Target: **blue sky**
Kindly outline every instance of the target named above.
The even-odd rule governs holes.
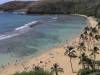
[[[14,0],[0,0],[0,4],[4,3],[9,1],[14,1]],[[30,0],[31,2],[32,0]],[[28,1],[29,1],[29,0]],[[34,1],[34,0],[33,0]],[[35,1],[36,1],[36,0]]]
[[[5,3],[3,2],[11,1],[9,0],[0,0],[0,4]]]

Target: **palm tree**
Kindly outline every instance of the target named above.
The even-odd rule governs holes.
[[[89,41],[87,41],[88,45],[88,50],[92,49],[91,48],[92,43],[94,46],[95,42],[94,37],[97,33],[98,35],[98,31],[95,26],[94,28],[91,27],[85,27],[84,30],[85,30],[83,34],[86,36],[84,37],[89,39],[84,39]]]
[[[84,42],[80,42],[82,43],[79,43],[78,50],[80,50],[80,53],[86,51],[86,48]]]
[[[65,53],[64,54],[69,56],[70,57],[76,58],[77,57],[75,53],[76,53],[75,48],[72,46],[68,46]]]
[[[86,40],[86,42],[89,34],[87,30],[85,30],[83,34],[84,36],[84,40]]]
[[[99,54],[98,50],[99,52],[99,48],[95,46],[93,49],[91,54],[90,55],[90,56],[93,55],[94,59],[93,65],[95,66],[95,64],[96,54]],[[94,68],[95,70],[95,67]]]
[[[84,39],[84,35],[82,33],[80,36],[80,39]]]
[[[99,52],[99,48],[95,46],[93,49],[91,55],[90,53],[90,57],[92,54],[94,57],[94,61],[96,58],[96,54],[99,54],[98,50]]]
[[[80,36],[80,42],[85,43],[83,44],[87,45],[87,49],[89,50],[89,42],[90,44],[89,36],[90,28],[89,27],[85,27],[84,31],[85,29],[84,34],[83,32]],[[84,45],[84,47],[85,47],[85,46]]]
[[[94,46],[95,42],[94,39],[94,35],[91,31],[89,34],[89,51],[91,48],[93,43]]]
[[[82,41],[83,42],[87,41],[86,36],[87,35],[81,34],[80,37],[80,43]]]
[[[96,27],[92,28],[91,29],[91,34],[90,32],[91,41],[93,41],[94,46],[95,44],[95,38],[96,40],[98,39],[94,37],[99,34],[99,33]]]
[[[72,71],[74,74],[74,72],[72,64],[72,60],[71,62],[72,58],[76,58],[77,57],[75,53],[74,47],[70,46],[70,47],[67,48],[69,49],[66,49],[65,55],[68,55],[70,58],[70,62]]]
[[[34,71],[38,71],[44,69],[38,66],[35,66],[34,69]]]
[[[83,34],[86,36],[88,35],[88,32],[86,31],[85,30]]]
[[[90,50],[93,44],[94,46],[95,44],[95,38],[97,41],[97,38],[95,36],[99,34],[98,30],[95,26],[94,28],[92,27],[86,27],[84,28],[85,32],[84,30],[84,35],[88,37],[88,50]]]
[[[54,66],[52,67],[51,68],[51,73],[56,73],[54,74],[58,75],[59,72],[64,72],[62,67],[61,69],[57,63],[56,63],[52,65]]]
[[[98,29],[97,31],[96,27],[92,28],[91,30],[94,35],[97,34],[98,34]]]
[[[98,42],[100,38],[100,35],[95,35],[95,38]]]
[[[81,53],[79,59],[80,57],[80,61],[79,64],[82,64],[82,69],[85,69],[85,61],[87,57],[85,54],[86,53]]]
[[[93,64],[95,63],[93,63],[94,61],[89,58],[88,57],[85,53],[81,53],[80,58],[79,56],[80,60],[79,64],[83,63],[82,64],[82,68],[85,69],[87,64],[88,70],[90,66],[93,71],[95,69]]]
[[[97,28],[100,29],[100,18],[98,21],[98,24],[95,26],[99,27]]]
[[[89,28],[88,26],[84,28],[84,31],[90,31],[90,26]]]
[[[74,73],[72,61],[71,62],[72,58],[73,57],[70,57],[70,61],[72,72]]]

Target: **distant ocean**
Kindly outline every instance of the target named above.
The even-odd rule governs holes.
[[[64,43],[66,40],[74,38],[79,35],[84,27],[85,27],[86,23],[86,19],[84,17],[76,16],[58,15],[20,15],[9,13],[0,13],[0,65],[5,64],[12,61],[19,60],[21,58],[27,58],[29,56],[35,56],[40,54],[38,53],[44,52],[50,48],[51,48]],[[30,23],[33,23],[32,26],[29,26]]]

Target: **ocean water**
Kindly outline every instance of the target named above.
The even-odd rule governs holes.
[[[30,56],[35,56],[40,54],[38,53],[44,52],[51,48],[64,43],[65,41],[69,39],[73,39],[80,34],[83,28],[85,27],[86,23],[86,19],[83,17],[78,16],[74,16],[70,15],[71,16],[65,15],[18,15],[10,13],[1,13],[0,16],[0,65],[5,64],[9,63],[7,62],[15,61],[16,59],[18,60],[22,58],[26,58]],[[34,22],[33,26],[28,26],[29,23],[33,22]]]

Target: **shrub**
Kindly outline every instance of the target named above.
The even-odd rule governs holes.
[[[79,71],[77,75],[100,75],[100,70],[94,70],[86,69],[83,69],[79,70]]]
[[[16,75],[52,75],[50,72],[42,69],[40,70],[38,70],[27,72],[24,71],[24,72],[13,74]]]

